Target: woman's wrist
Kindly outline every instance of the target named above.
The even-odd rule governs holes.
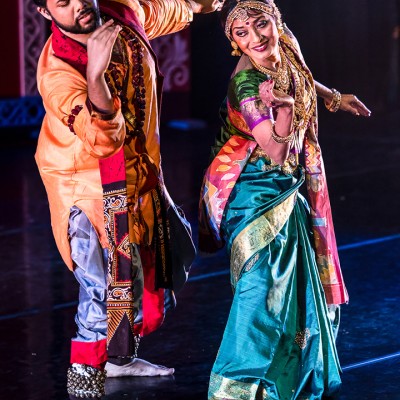
[[[339,110],[341,103],[341,101],[342,97],[340,92],[333,88],[331,90],[331,100],[325,100],[324,103],[326,108],[331,112],[336,112]]]
[[[276,122],[273,122],[271,128],[271,136],[273,140],[277,143],[283,144],[285,143],[289,143],[293,140],[295,132],[294,131],[292,125],[291,126],[288,132],[284,136],[283,132],[278,134],[276,130]]]

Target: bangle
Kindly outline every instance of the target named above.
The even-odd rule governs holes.
[[[284,143],[288,143],[292,141],[294,137],[295,133],[293,129],[290,134],[288,136],[284,137],[280,136],[276,133],[275,126],[275,122],[273,122],[272,125],[271,132],[271,136],[274,141],[281,144]]]
[[[194,12],[193,8],[192,3],[187,0],[185,0],[186,5],[187,5],[188,12],[188,16],[187,27],[193,20],[193,16]]]
[[[333,96],[331,101],[329,104],[325,101],[324,103],[327,109],[331,112],[336,112],[339,110],[341,103],[341,93],[335,89],[333,87],[331,90]]]

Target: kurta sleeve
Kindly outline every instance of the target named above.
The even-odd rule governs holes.
[[[121,109],[121,104],[119,98],[114,97],[114,105],[115,113],[108,115],[97,114],[92,108],[88,100],[87,85],[85,79],[71,68],[66,67],[43,74],[38,83],[39,91],[43,99],[44,105],[48,114],[62,122],[72,135],[77,135],[82,141],[87,152],[92,156],[98,158],[105,158],[110,156],[117,152],[123,144],[125,136],[125,124]]]
[[[234,76],[229,85],[228,92],[228,100],[231,105],[232,106],[240,111],[246,123],[251,130],[264,120],[273,119],[272,108],[266,106],[261,100],[259,93],[259,85],[266,80],[270,78],[269,77],[254,70],[243,70]]]
[[[153,39],[160,36],[176,32],[185,28],[193,19],[193,12],[191,6],[185,0],[141,0],[140,3],[143,9],[145,16],[144,28],[149,39]]]

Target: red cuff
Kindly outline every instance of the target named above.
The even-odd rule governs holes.
[[[71,364],[75,363],[88,365],[99,369],[103,369],[105,364],[107,360],[107,343],[106,339],[94,342],[87,342],[71,341],[71,356],[70,360]]]

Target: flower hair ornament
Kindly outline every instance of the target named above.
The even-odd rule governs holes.
[[[280,36],[283,32],[283,26],[281,18],[281,14],[278,8],[275,4],[273,0],[267,0],[266,2],[257,0],[237,0],[237,4],[230,12],[227,17],[225,27],[225,34],[229,40],[233,40],[231,33],[232,23],[237,19],[242,21],[246,21],[249,19],[248,10],[254,10],[259,11],[267,14],[271,16],[275,19],[279,34]]]

